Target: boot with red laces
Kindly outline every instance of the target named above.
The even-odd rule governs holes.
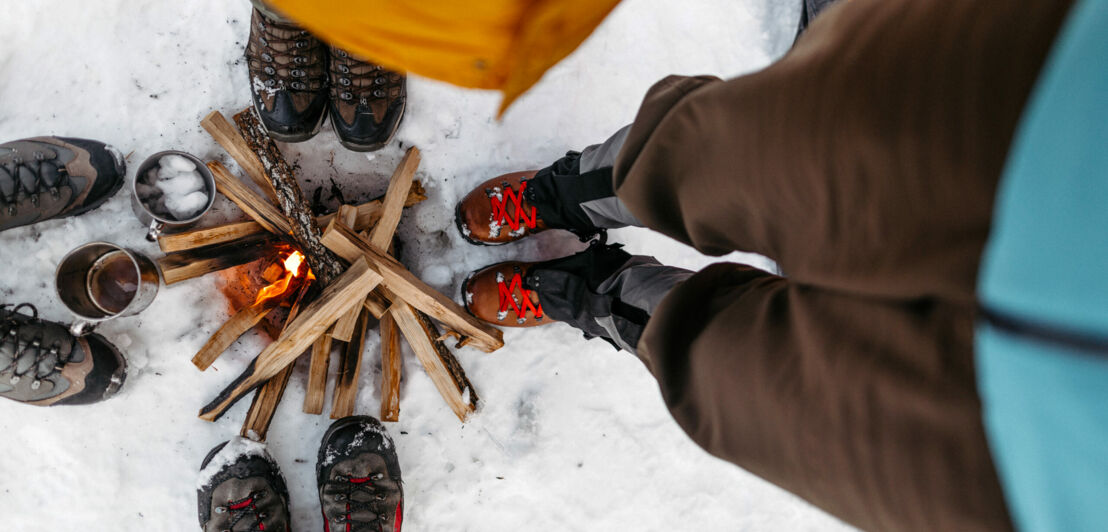
[[[586,338],[602,338],[617,348],[634,352],[650,316],[671,289],[693,274],[689,271],[663,265],[651,257],[630,255],[619,246],[594,241],[586,250],[568,257],[538,263],[502,262],[474,272],[463,282],[462,293],[466,309],[477,318],[495,325],[507,327],[533,327],[555,322],[564,322],[582,331]]]
[[[463,198],[456,208],[456,226],[465,240],[476,245],[498,245],[512,242],[549,229],[560,229],[571,231],[585,242],[607,229],[637,224],[613,193],[612,168],[607,167],[581,173],[581,153],[570,152],[547,168],[505,174],[481,183]]]
[[[325,434],[319,450],[317,466],[317,482],[325,532],[401,532],[404,506],[403,487],[398,459],[393,441],[379,421],[369,416],[351,416],[336,421]]]
[[[266,450],[265,444],[239,437],[214,447],[203,461],[198,486],[198,510],[201,529],[205,532],[287,532],[291,530],[288,504],[289,498],[285,481],[276,463]]]

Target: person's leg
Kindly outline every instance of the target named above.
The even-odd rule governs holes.
[[[843,520],[869,530],[1003,530],[1011,527],[984,435],[972,361],[974,306],[931,300],[900,302],[857,297],[800,285],[756,269],[730,264],[717,264],[676,285],[653,314],[638,347],[639,355],[656,377],[668,407],[679,424],[702,447],[802,497]]]
[[[710,78],[666,78],[649,91],[614,167],[615,192],[636,218],[649,227],[715,255],[737,250],[757,252],[775,259],[794,281],[855,293],[897,298],[938,297],[971,302],[980,252],[989,228],[993,194],[1016,123],[1069,2],[1065,0],[1028,3],[886,0],[852,0],[829,7],[809,28],[785,58],[758,73],[723,82]]]

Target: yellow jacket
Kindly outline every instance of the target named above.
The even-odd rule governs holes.
[[[500,111],[539,80],[545,71],[577,48],[620,0],[267,0],[268,4],[330,43],[392,69],[409,72],[465,87],[500,90],[505,94]]]

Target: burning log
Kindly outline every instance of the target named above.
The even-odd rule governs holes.
[[[299,252],[294,252],[284,262],[285,275],[273,284],[265,288],[259,293],[255,302],[239,311],[218,330],[205,344],[192,359],[193,364],[202,371],[206,370],[228,347],[260,321],[283,301],[282,295],[287,292],[292,281],[300,275],[302,256]]]
[[[200,418],[214,422],[232,405],[249,392],[279,373],[301,354],[343,314],[351,308],[362,303],[369,292],[381,282],[381,276],[370,269],[366,260],[357,260],[331,284],[327,286],[319,297],[300,312],[276,341],[267,346],[236,380],[229,385],[216,399],[200,411]]]
[[[401,355],[400,334],[394,318],[389,314],[385,314],[380,320],[381,357],[382,373],[380,417],[382,421],[398,422],[399,412],[399,388],[401,377]]]
[[[255,235],[267,235],[266,229],[255,221],[235,222],[198,230],[164,235],[159,239],[158,243],[163,253],[173,253],[201,247],[237,241]],[[357,219],[351,227],[359,231],[372,227],[380,219],[383,201],[383,197],[357,205]],[[421,182],[414,180],[403,205],[409,208],[427,199]],[[317,224],[324,227],[333,218],[334,214],[316,217]]]
[[[169,285],[254,261],[274,254],[273,240],[267,235],[254,235],[254,236],[229,244],[210,246],[172,254],[156,259],[165,283]]]
[[[322,238],[322,242],[341,256],[347,257],[364,256],[383,279],[382,285],[408,304],[447,325],[464,337],[462,344],[471,343],[486,352],[492,352],[503,346],[503,335],[501,331],[474,318],[451,299],[438,292],[416,277],[397,261],[378,250],[372,244],[336,219],[329,224]]]
[[[352,339],[345,346],[341,365],[336,383],[331,413],[331,419],[338,419],[353,415],[356,399],[361,366],[362,355],[368,322],[369,312],[359,305],[355,307],[359,312]]]

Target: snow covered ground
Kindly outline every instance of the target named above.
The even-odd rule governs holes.
[[[456,531],[545,530],[835,530],[847,527],[787,493],[703,452],[684,435],[667,413],[655,383],[639,361],[598,341],[587,342],[565,325],[506,332],[507,348],[490,355],[466,348],[457,354],[484,401],[482,410],[465,426],[456,421],[412,355],[405,361],[400,422],[388,425],[398,447],[406,485],[408,530]],[[495,93],[462,90],[424,79],[410,79],[408,113],[396,140],[423,149],[421,172],[431,199],[407,213],[400,227],[411,269],[432,285],[454,295],[467,272],[503,258],[551,258],[582,248],[567,234],[548,234],[510,247],[480,248],[464,244],[451,225],[452,205],[476,183],[501,172],[545,166],[565,151],[597,142],[633,118],[642,94],[657,79],[668,73],[739,75],[765,66],[791,43],[799,3],[770,0],[625,0],[590,40],[497,121]],[[120,396],[91,407],[43,409],[0,401],[0,529],[7,531],[102,530],[107,531],[196,530],[195,479],[201,458],[213,446],[237,432],[248,405],[245,400],[215,425],[196,419],[196,411],[232,379],[267,340],[254,334],[244,338],[205,374],[188,363],[192,354],[228,315],[214,276],[164,288],[146,313],[103,325],[100,331],[128,354],[131,374]],[[212,108],[230,114],[249,104],[246,68],[241,58],[250,11],[245,0],[39,0],[6,4],[0,22],[0,142],[47,133],[109,141],[127,154],[132,171],[149,153],[179,148],[207,159],[226,157],[197,124]],[[122,193],[92,214],[0,233],[0,302],[33,302],[47,319],[69,320],[51,285],[55,265],[68,250],[91,240],[108,240],[157,256]],[[319,529],[313,461],[328,419],[300,413],[307,364],[298,366],[268,439],[289,483],[296,529]],[[343,151],[329,129],[306,144],[284,146],[309,192],[333,177],[354,201],[380,194],[403,150],[396,144],[369,156]],[[672,264],[696,269],[714,260],[645,230],[621,230],[611,236],[634,252],[651,253]],[[358,412],[372,415],[379,410],[379,357],[375,334],[368,344]],[[242,218],[234,206],[221,197],[203,224]]]

